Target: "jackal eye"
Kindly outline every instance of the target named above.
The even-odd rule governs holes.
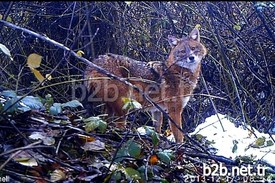
[[[194,47],[189,48],[193,51],[197,48],[195,47]]]
[[[174,54],[178,57],[181,57],[185,55],[186,55],[186,51],[184,50],[179,50]]]

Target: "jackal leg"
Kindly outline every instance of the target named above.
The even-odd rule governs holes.
[[[122,129],[124,129],[126,126],[126,111],[125,111],[122,109],[123,105],[121,102],[117,101],[110,103],[108,103],[108,111],[109,111],[108,113],[112,115],[113,121],[114,122],[116,127]]]
[[[152,117],[154,126],[156,131],[159,133],[161,132],[162,125],[163,121],[163,116],[162,112],[158,111],[152,111],[151,114],[152,112]]]
[[[169,122],[170,127],[173,134],[175,138],[176,142],[179,142],[177,143],[183,142],[184,135],[183,134],[177,127],[178,125],[181,129],[182,127],[182,121],[181,117],[182,109],[182,104],[178,102],[169,102],[165,105],[167,105],[167,108],[169,115],[173,121],[177,124],[177,126],[175,125],[170,121]]]

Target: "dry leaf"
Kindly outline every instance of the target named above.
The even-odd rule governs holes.
[[[98,140],[91,142],[86,142],[84,146],[80,147],[86,151],[95,151],[104,150],[105,148],[105,144],[102,142]]]
[[[201,25],[200,24],[196,24],[195,28],[200,29],[201,27]]]
[[[82,57],[82,55],[86,54],[81,50],[79,50],[79,52],[78,50],[76,54],[81,57]]]
[[[31,70],[35,76],[40,82],[44,81],[45,77],[37,70],[34,68],[32,68],[30,67]]]
[[[65,173],[61,170],[57,170],[59,169],[55,170],[50,174],[51,176],[50,175],[50,180],[53,182],[62,181],[60,180],[65,180],[66,178],[66,177]]]
[[[53,145],[55,142],[55,140],[52,136],[52,134],[47,134],[43,132],[33,132],[29,137],[30,139],[35,140],[41,139],[43,142],[43,144],[48,145]]]
[[[27,63],[28,67],[32,68],[36,68],[40,67],[40,65],[42,60],[42,56],[35,53],[33,53],[29,55],[27,59]]]
[[[14,157],[13,158],[15,161],[25,166],[33,167],[34,166],[38,166],[38,164],[36,160],[36,158],[35,160],[28,151],[24,150],[22,151]]]
[[[80,134],[78,134],[78,136],[83,142],[83,143],[87,142],[91,142],[95,141],[95,138],[93,137]]]
[[[16,161],[22,165],[31,167],[35,166],[39,166],[38,165],[37,161],[33,158],[28,158],[30,159],[25,160],[27,159],[15,159],[15,161]]]
[[[152,155],[149,160],[150,165],[156,165],[157,164],[159,160],[157,156],[158,155]]]

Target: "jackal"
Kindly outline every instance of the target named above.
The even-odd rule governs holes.
[[[198,28],[194,28],[188,36],[179,39],[173,36],[168,36],[169,43],[172,48],[167,60],[162,62],[160,61],[147,63],[135,60],[128,57],[109,53],[110,54],[101,55],[92,62],[113,74],[123,78],[137,87],[150,96],[152,100],[160,106],[163,110],[167,111],[172,120],[180,127],[182,127],[182,112],[188,101],[197,83],[201,68],[201,61],[205,56],[207,51],[204,45],[200,43],[200,36]],[[142,105],[145,110],[149,110],[152,114],[154,125],[157,132],[160,132],[163,120],[163,114],[155,107],[152,104],[142,97],[142,95],[131,87],[119,81],[112,79],[101,73],[92,67],[88,67],[85,72],[85,76],[88,80],[84,83],[88,89],[92,94],[93,98],[90,98],[90,101],[100,101],[105,102],[110,114],[121,117],[119,122],[124,126],[125,124],[125,115],[128,111],[123,109],[124,103],[122,99],[123,97],[135,99],[137,101]],[[176,142],[183,142],[184,136],[182,132],[171,122],[169,122],[170,128],[175,138]]]

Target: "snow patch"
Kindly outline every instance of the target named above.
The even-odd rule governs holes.
[[[260,159],[265,161],[271,164],[275,165],[274,161],[275,157],[275,145],[268,146],[264,145],[259,147],[252,147],[256,145],[256,140],[259,140],[259,138],[265,138],[265,145],[267,141],[274,143],[268,134],[261,133],[255,129],[248,125],[247,126],[248,129],[253,129],[254,134],[248,130],[241,127],[237,127],[224,115],[218,113],[221,123],[220,123],[217,115],[213,115],[206,119],[205,122],[197,126],[196,130],[190,135],[200,134],[206,137],[207,140],[214,142],[213,147],[217,149],[216,155],[220,155],[225,157],[234,159],[238,156],[251,156],[256,158],[254,159]],[[225,131],[223,131],[221,124],[222,124]],[[272,135],[273,139],[275,139],[275,135]]]

